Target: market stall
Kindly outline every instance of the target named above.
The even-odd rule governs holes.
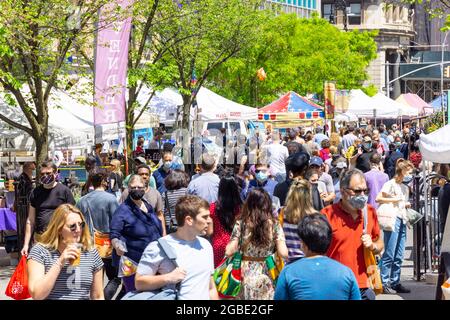
[[[287,128],[300,125],[301,124],[307,126],[323,124],[325,117],[325,113],[322,107],[292,91],[290,91],[270,104],[258,110],[258,121],[271,122],[274,128]]]
[[[421,115],[430,114],[434,111],[432,106],[426,102],[416,94],[410,93],[405,93],[407,94],[402,94],[394,101],[396,101],[402,104],[407,105],[418,110],[420,116]]]

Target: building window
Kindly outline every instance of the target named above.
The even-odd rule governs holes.
[[[322,15],[322,17],[326,20],[331,21],[329,22],[335,24],[335,19],[334,14],[335,16],[334,4],[323,4]]]
[[[313,0],[313,9],[317,9],[317,7],[316,0]]]
[[[358,3],[350,3],[348,7],[347,8],[347,12],[348,24],[351,25],[360,25],[361,23],[361,4],[360,2]]]

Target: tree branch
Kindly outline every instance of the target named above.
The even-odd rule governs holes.
[[[33,136],[33,131],[32,129],[22,125],[8,118],[2,114],[0,112],[0,119],[12,126],[23,131],[27,133],[31,136]]]

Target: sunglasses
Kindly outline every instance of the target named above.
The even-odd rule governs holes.
[[[81,230],[82,229],[85,227],[85,222],[78,222],[80,223],[75,223],[68,226],[70,230],[70,231],[75,232],[77,230],[77,226],[79,226]]]
[[[347,190],[349,190],[353,192],[355,194],[363,194],[368,195],[370,190],[368,189],[355,189],[347,188]]]

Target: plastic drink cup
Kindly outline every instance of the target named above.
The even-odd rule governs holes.
[[[78,266],[80,263],[81,250],[83,246],[81,243],[72,243],[71,246],[75,246],[78,252],[77,253],[77,257],[74,259],[72,261],[72,258],[69,262],[71,266]]]

